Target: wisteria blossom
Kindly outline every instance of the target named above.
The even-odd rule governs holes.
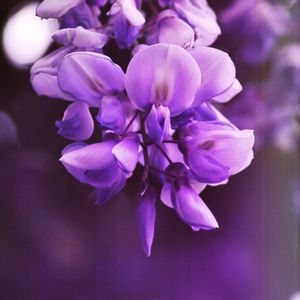
[[[71,102],[60,120],[55,123],[60,135],[72,141],[62,152],[60,160],[68,172],[79,181],[95,188],[97,192],[96,203],[101,204],[111,199],[125,187],[127,181],[134,173],[138,164],[144,168],[137,189],[137,216],[138,230],[145,255],[150,256],[155,229],[156,207],[159,201],[173,209],[181,220],[195,231],[214,229],[220,227],[215,217],[199,194],[209,185],[227,184],[229,178],[248,167],[253,157],[254,134],[252,129],[240,130],[218,111],[214,104],[227,102],[243,89],[237,78],[235,66],[228,54],[211,46],[221,33],[216,15],[205,0],[188,0],[144,1],[138,0],[96,1],[65,1],[45,0],[37,8],[38,15],[44,18],[57,18],[61,28],[52,37],[61,47],[34,64],[31,70],[32,85],[38,94]],[[120,53],[132,53],[129,58],[122,58],[122,68],[110,54],[110,45],[119,49]],[[96,136],[95,127],[100,128],[101,136]],[[88,141],[93,134],[93,144]]]

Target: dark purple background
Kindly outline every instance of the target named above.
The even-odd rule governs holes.
[[[294,204],[294,189],[299,167],[299,156],[295,153],[282,153],[274,149],[268,148],[257,154],[253,164],[244,172],[232,178],[228,185],[207,189],[202,196],[219,221],[220,229],[214,231],[195,233],[180,221],[174,212],[159,203],[156,228],[156,234],[151,258],[145,257],[140,246],[135,222],[136,190],[139,181],[138,174],[130,180],[125,190],[113,200],[103,206],[94,206],[92,189],[77,182],[67,173],[58,161],[61,149],[68,143],[56,134],[54,121],[61,118],[66,102],[37,97],[31,89],[28,71],[19,71],[10,66],[1,52],[0,110],[7,112],[13,118],[18,130],[18,143],[0,144],[0,202],[1,206],[0,227],[1,232],[0,249],[0,298],[5,300],[16,299],[67,299],[78,300],[93,299],[198,300],[286,300],[299,289],[299,225]],[[5,1],[1,6],[1,27],[10,10],[22,1]]]

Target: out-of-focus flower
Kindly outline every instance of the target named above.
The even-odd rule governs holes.
[[[238,49],[238,55],[240,59],[249,64],[260,64],[265,62],[269,57],[279,38],[283,36],[288,30],[290,23],[290,18],[289,14],[283,5],[271,4],[263,0],[252,0],[247,2],[240,0],[236,0],[233,5],[223,12],[220,17],[220,22],[226,33],[232,35],[233,33],[235,38],[234,47]]]

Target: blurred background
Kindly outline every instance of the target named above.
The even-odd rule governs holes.
[[[295,1],[260,1],[246,14],[238,5],[240,1],[208,1],[218,14],[223,33],[215,46],[228,51],[237,65],[238,76],[245,90],[229,104],[222,107],[224,113],[242,128],[254,128],[257,135],[255,159],[249,168],[230,179],[227,185],[206,189],[202,196],[218,220],[221,229],[209,232],[194,232],[180,221],[174,212],[159,203],[154,244],[151,258],[146,258],[139,243],[135,219],[137,174],[116,198],[102,206],[95,206],[92,189],[79,183],[67,173],[58,160],[61,149],[69,143],[58,135],[54,122],[60,120],[67,105],[64,101],[38,97],[31,88],[29,70],[31,64],[49,50],[51,34],[57,26],[53,21],[41,21],[33,15],[36,3],[29,1],[5,0],[1,2],[0,18],[1,26],[0,141],[0,298],[5,300],[26,299],[83,299],[208,300],[300,300],[300,260],[299,227],[300,209],[299,110],[300,68],[299,34],[299,3]]]

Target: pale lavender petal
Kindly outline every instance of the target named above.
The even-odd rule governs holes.
[[[113,63],[109,57],[101,54],[90,52],[75,52],[66,56],[63,60],[59,69],[58,76],[57,76],[59,85],[63,90],[71,95],[76,99],[84,101],[93,106],[98,106],[100,103],[101,96],[124,90],[124,74],[121,68],[117,65]]]
[[[197,44],[200,46],[208,46],[212,44],[217,38],[221,33],[220,27],[216,21],[216,16],[212,9],[208,5],[206,1],[201,1],[181,0],[176,0],[173,4],[175,10],[182,19],[187,22],[195,29],[196,33]]]
[[[64,153],[60,159],[61,162],[77,168],[88,170],[95,170],[104,169],[113,165],[114,161],[114,157],[112,154],[112,150],[115,145],[116,141],[109,141],[111,140],[105,142],[92,144],[70,152]]]
[[[57,73],[61,62],[64,57],[71,52],[75,50],[74,46],[68,47],[60,48],[46,56],[38,60],[32,67],[30,72],[31,74],[31,82],[33,87],[37,94],[53,98],[63,99],[68,100],[72,100],[72,97],[63,91],[59,86],[57,80]]]
[[[78,101],[73,103],[69,105],[64,114],[62,121],[56,121],[55,125],[59,129],[58,133],[62,136],[69,139],[76,141],[82,141],[88,139],[92,135],[94,128],[94,123],[87,104]]]
[[[172,202],[171,195],[173,187],[172,184],[168,183],[165,183],[162,187],[160,197],[161,201],[168,207],[170,208],[174,208],[174,206]]]
[[[151,248],[154,236],[156,213],[155,202],[156,204],[156,194],[154,188],[149,185],[145,193],[140,197],[137,210],[137,220],[139,232],[140,239],[145,253],[148,258],[151,254]]]
[[[140,26],[144,24],[145,23],[145,19],[141,12],[137,9],[136,5],[135,0],[117,0],[112,6],[110,11],[109,11],[108,15],[114,15],[118,13],[122,13],[126,18],[131,25],[136,26]]]
[[[229,172],[231,176],[239,172],[248,167],[250,163],[253,158],[253,153],[254,137],[253,130],[230,130],[216,131],[213,130],[206,132],[205,137],[203,135],[203,143],[210,141],[215,141],[209,151],[215,158],[223,164],[229,167]]]
[[[231,87],[235,80],[236,73],[234,64],[228,54],[220,50],[214,48],[206,47],[199,47],[191,50],[190,52],[198,64],[201,71],[202,77],[202,81],[201,86],[198,92],[193,106],[200,105],[202,102],[210,100],[224,92]]]
[[[139,140],[138,136],[136,135],[131,135],[133,136],[128,136],[122,139],[118,144],[113,147],[112,152],[112,153],[116,159],[121,169],[126,173],[132,173],[134,170],[136,166],[138,160]]]
[[[144,110],[150,109],[153,104],[157,105],[161,104],[169,107],[171,116],[177,115],[183,112],[192,104],[197,90],[200,85],[201,77],[200,71],[198,66],[194,59],[183,49],[179,46],[163,44],[157,44],[148,47],[138,52],[129,63],[125,77],[125,85],[129,98],[139,109]]]
[[[214,97],[213,96],[213,100],[219,103],[224,103],[229,101],[234,97],[241,92],[243,88],[242,87],[241,83],[236,79],[235,80],[231,86],[231,87],[226,90],[226,91],[221,94]]]
[[[42,17],[43,18],[59,18],[66,14],[69,10],[80,4],[84,2],[84,0],[43,0],[38,6],[36,11],[38,16]]]
[[[108,41],[108,37],[104,34],[94,31],[85,29],[80,26],[74,28],[67,28],[56,31],[53,35],[52,38],[58,43],[65,46],[73,45],[79,48],[90,48],[101,49]]]
[[[217,222],[215,218],[211,212],[203,201],[195,192],[191,187],[184,185],[180,185],[178,190],[172,194],[173,201],[175,206],[175,209],[179,217],[186,223],[194,228],[206,230],[214,229],[219,227]]]
[[[190,49],[193,45],[194,41],[194,32],[192,28],[186,23],[180,19],[176,17],[168,17],[161,20],[158,25],[159,34],[158,37],[158,42],[163,43],[172,44],[180,46],[186,49]]]

